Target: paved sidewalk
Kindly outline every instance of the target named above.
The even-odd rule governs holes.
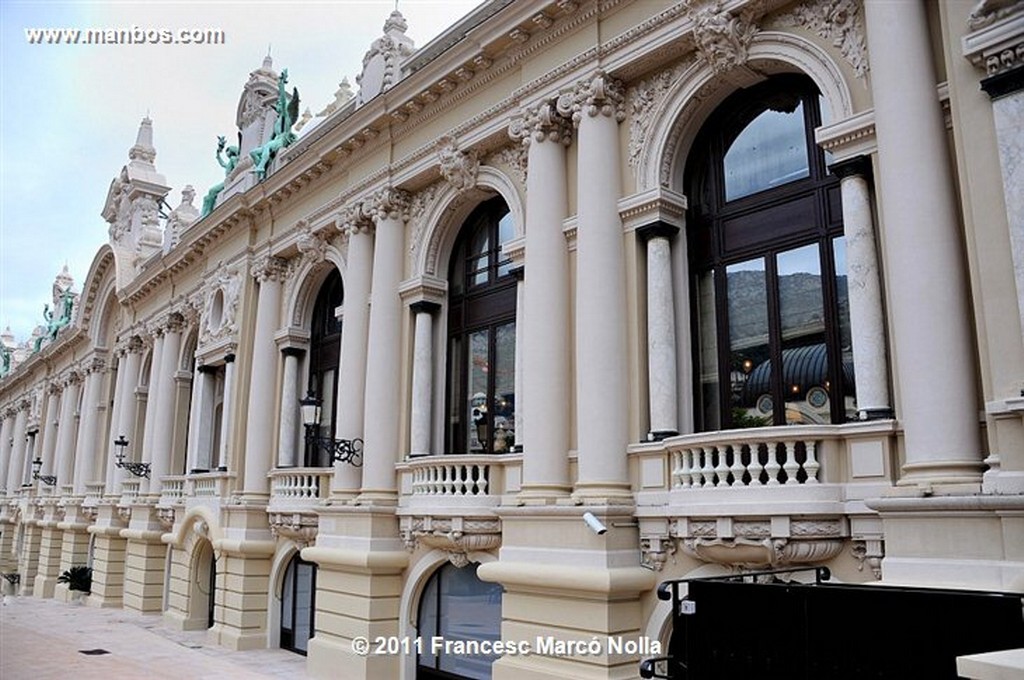
[[[206,643],[206,631],[176,632],[164,626],[160,616],[142,616],[119,609],[102,609],[28,597],[8,597],[0,610],[0,679],[5,680],[114,680],[152,679],[197,680],[257,680],[275,678],[306,678],[304,657],[280,649],[234,652]],[[107,650],[107,654],[85,655],[80,650]]]

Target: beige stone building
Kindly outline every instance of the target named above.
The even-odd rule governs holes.
[[[158,170],[152,121],[145,119],[103,205],[111,236],[78,289],[64,272],[54,284],[53,318],[25,345],[5,336],[0,402],[0,568],[20,595],[71,600],[58,575],[79,564],[93,569],[88,605],[162,615],[164,626],[210,630],[211,640],[234,650],[281,646],[308,655],[308,673],[322,678],[635,678],[643,653],[470,655],[419,645],[419,640],[583,640],[614,635],[669,643],[672,605],[655,597],[660,581],[791,566],[828,566],[840,581],[1024,592],[1024,6],[1013,1],[976,0],[491,0],[425,47],[413,45],[397,12],[367,53],[356,91],[297,121],[298,139],[277,150],[261,176],[261,153],[278,134],[279,75],[269,59],[244,83],[224,181],[201,218],[191,186],[165,219],[158,206],[172,191]],[[352,641],[384,639],[383,654],[357,655]]]

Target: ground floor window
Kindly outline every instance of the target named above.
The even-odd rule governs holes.
[[[432,575],[424,588],[419,607],[418,634],[426,642],[437,636],[451,642],[496,641],[500,639],[502,589],[500,585],[481,581],[476,574],[478,565],[474,564],[459,568],[447,563]],[[417,678],[423,680],[465,678],[487,680],[491,678],[491,666],[497,655],[482,655],[446,654],[443,649],[436,652],[426,643],[418,657]]]
[[[297,554],[291,560],[285,572],[282,590],[280,644],[282,648],[304,655],[308,653],[308,641],[314,634],[316,565],[302,560]]]

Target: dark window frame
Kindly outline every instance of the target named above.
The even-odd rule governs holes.
[[[446,375],[445,406],[445,449],[448,454],[493,454],[493,436],[486,437],[482,451],[468,451],[466,444],[471,418],[468,395],[462,395],[456,413],[452,413],[453,392],[465,390],[469,383],[470,336],[483,330],[488,333],[488,365],[493,368],[497,354],[497,328],[516,321],[517,279],[509,270],[509,261],[501,251],[500,222],[510,211],[502,197],[495,197],[479,205],[464,222],[452,251],[448,273],[449,288],[446,349],[448,365]],[[489,230],[486,268],[471,267],[482,255],[469,250],[482,229]],[[494,403],[497,371],[491,370],[488,375],[485,404]],[[485,419],[486,433],[494,433],[494,409],[488,407]],[[479,284],[470,282],[481,271],[487,271],[487,281]],[[453,375],[460,387],[453,385]]]
[[[838,303],[833,240],[844,235],[841,211],[839,179],[828,170],[825,154],[814,139],[814,131],[822,122],[820,92],[808,77],[787,74],[739,91],[724,100],[697,135],[684,171],[684,185],[690,201],[687,235],[690,267],[692,362],[695,367],[693,384],[694,410],[698,430],[710,429],[703,421],[704,399],[700,377],[701,357],[698,276],[713,271],[717,356],[719,429],[734,429],[732,392],[729,378],[731,367],[726,267],[758,258],[764,261],[768,316],[769,353],[772,367],[771,394],[774,405],[771,426],[786,425],[786,397],[783,386],[782,336],[777,255],[809,244],[818,246],[824,320],[824,340],[828,357],[828,378],[830,382],[830,422],[846,422],[845,397],[848,392],[843,375]],[[783,103],[792,105],[794,96],[802,103],[809,176],[727,201],[725,197],[724,159],[731,143],[761,111]],[[791,218],[798,206],[813,217],[812,224],[795,228]],[[753,225],[749,233],[740,233],[742,224]]]
[[[331,413],[322,415],[321,422],[330,417],[331,431],[318,433],[324,437],[334,437],[337,423],[337,400],[333,395],[328,401],[323,392],[323,376],[329,371],[334,371],[334,383],[333,388],[336,393],[339,374],[342,321],[335,316],[335,310],[344,303],[343,282],[339,271],[332,267],[319,289],[313,310],[310,327],[309,363],[307,390],[320,399],[322,404],[331,403]],[[303,446],[303,462],[305,467],[330,467],[329,451],[320,451],[317,447]]]
[[[318,568],[316,563],[303,560],[297,552],[288,563],[282,576],[281,612],[279,628],[279,647],[304,656],[308,656],[308,642],[315,636],[316,586]],[[300,566],[309,566],[311,570],[309,618],[309,636],[306,641],[307,645],[307,650],[300,649],[295,646],[295,618],[297,614],[298,587],[299,583],[298,573]],[[288,581],[287,575],[290,570],[292,574],[291,582],[292,590],[290,601],[292,609],[292,625],[290,629],[285,626],[283,609],[287,600],[284,591],[285,585]]]

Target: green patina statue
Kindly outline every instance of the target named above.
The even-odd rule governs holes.
[[[238,135],[238,146],[226,146],[226,140],[224,136],[218,136],[218,145],[216,155],[216,159],[225,172],[225,180],[235,167],[239,160],[241,141],[241,131]],[[210,188],[203,201],[200,219],[204,218],[212,212],[219,194],[223,191],[225,184],[224,180]],[[226,160],[222,157],[223,152],[228,159]]]
[[[47,325],[45,333],[36,338],[34,346],[33,352],[38,352],[44,339],[55,340],[60,330],[71,322],[75,294],[69,288],[61,293],[59,300],[61,308],[59,316],[50,311],[48,304],[44,305],[44,311],[43,315]]]
[[[12,353],[10,349],[1,343],[0,344],[0,377],[3,377],[10,373],[12,360]]]
[[[275,106],[278,116],[276,120],[272,137],[268,142],[250,151],[250,156],[254,165],[253,171],[261,181],[265,179],[268,167],[279,150],[288,146],[297,138],[296,134],[292,131],[292,127],[298,118],[299,104],[299,95],[297,88],[293,88],[292,97],[288,97],[285,86],[287,84],[288,72],[285,68],[279,76],[278,85],[278,100]]]

